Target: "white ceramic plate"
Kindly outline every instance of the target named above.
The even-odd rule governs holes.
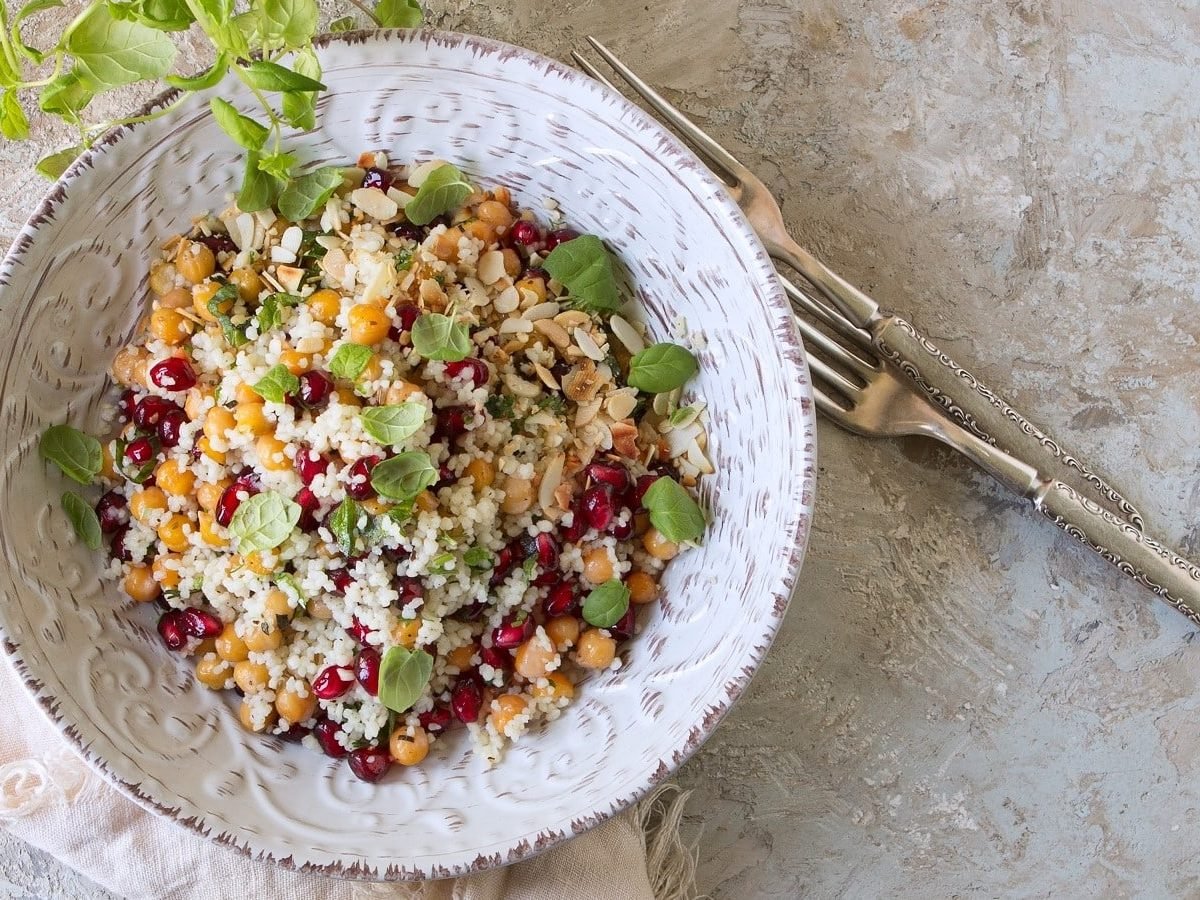
[[[667,336],[680,316],[707,341],[695,390],[709,402],[711,450],[718,472],[703,487],[713,522],[702,549],[683,556],[668,569],[663,598],[625,654],[625,668],[589,681],[566,716],[520,743],[490,770],[458,737],[444,740],[421,768],[397,770],[378,786],[358,782],[343,763],[241,730],[230,702],[196,684],[186,661],[166,651],[154,632],[153,609],[134,608],[96,580],[101,559],[78,544],[57,504],[65,485],[36,458],[37,437],[48,424],[65,421],[98,432],[107,365],[145,310],[147,265],[163,238],[186,229],[192,214],[223,206],[239,175],[237,153],[195,97],[161,120],[117,133],[73,166],[22,232],[0,271],[0,532],[3,647],[41,706],[92,765],[138,802],[202,834],[257,857],[346,877],[426,879],[514,862],[579,833],[634,802],[696,750],[741,693],[766,652],[785,611],[807,540],[814,484],[814,420],[805,359],[771,266],[743,218],[699,162],[643,113],[569,68],[519,48],[462,35],[418,32],[347,35],[327,42],[321,52],[329,91],[321,103],[319,130],[297,141],[309,161],[346,162],[365,149],[385,149],[395,160],[450,158],[482,182],[509,185],[526,206],[554,196],[577,228],[602,235],[623,261],[656,335]],[[249,109],[249,97],[227,85],[221,94]]]

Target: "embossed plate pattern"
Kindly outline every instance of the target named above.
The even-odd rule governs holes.
[[[326,41],[320,50],[329,91],[321,102],[319,130],[296,141],[312,162],[346,161],[367,148],[383,148],[398,160],[436,156],[455,160],[480,181],[508,184],[527,206],[555,196],[576,226],[605,236],[622,261],[656,335],[667,335],[678,316],[707,339],[696,389],[709,401],[711,446],[718,472],[703,488],[714,521],[703,547],[678,559],[622,670],[589,680],[566,716],[520,744],[490,770],[453,736],[420,768],[396,771],[380,786],[356,782],[344,764],[243,732],[228,701],[195,684],[186,661],[165,651],[153,630],[153,610],[131,606],[96,578],[102,560],[78,545],[56,503],[63,486],[36,458],[37,435],[49,423],[65,421],[97,431],[108,363],[145,308],[147,264],[162,239],[185,228],[194,212],[223,206],[239,169],[237,154],[195,97],[159,121],[118,132],[72,167],[24,229],[0,270],[0,555],[0,625],[4,649],[41,706],[93,766],[138,802],[230,847],[289,866],[366,879],[426,879],[517,861],[586,829],[634,802],[696,750],[742,691],[773,639],[801,563],[813,499],[815,452],[813,411],[804,356],[769,261],[738,211],[695,158],[639,110],[572,70],[522,49],[468,36],[425,31],[343,35]],[[222,94],[244,109],[252,104],[236,87],[222,86]]]

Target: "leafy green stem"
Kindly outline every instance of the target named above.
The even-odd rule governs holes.
[[[349,0],[352,4],[370,18],[376,27],[381,27],[383,23],[373,10],[372,10],[359,0]]]
[[[84,127],[89,145],[100,135],[112,128],[116,127],[153,121],[171,112],[189,98],[187,94],[182,94],[167,105],[146,114],[117,119]]]

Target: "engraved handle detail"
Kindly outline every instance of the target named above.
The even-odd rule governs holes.
[[[1056,468],[1064,467],[1076,473],[1101,500],[1111,504],[1118,513],[1138,530],[1145,528],[1139,512],[1123,495],[1018,412],[1006,401],[940,350],[904,319],[892,315],[880,317],[871,327],[875,347],[881,355],[900,369],[906,377],[961,425],[982,439],[1027,462],[1047,476]]]

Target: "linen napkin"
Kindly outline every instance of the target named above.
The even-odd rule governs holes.
[[[271,898],[275,900],[355,900],[362,898],[402,898],[406,900],[681,900],[694,896],[694,857],[680,841],[679,824],[686,796],[672,785],[664,786],[635,808],[552,850],[514,866],[459,878],[414,884],[353,882],[287,871],[272,864],[254,861],[207,841],[141,808],[109,785],[83,762],[25,691],[8,662],[0,663],[0,695],[16,726],[0,731],[0,824],[11,833],[50,854],[115,894],[136,900],[213,900],[217,898]]]

